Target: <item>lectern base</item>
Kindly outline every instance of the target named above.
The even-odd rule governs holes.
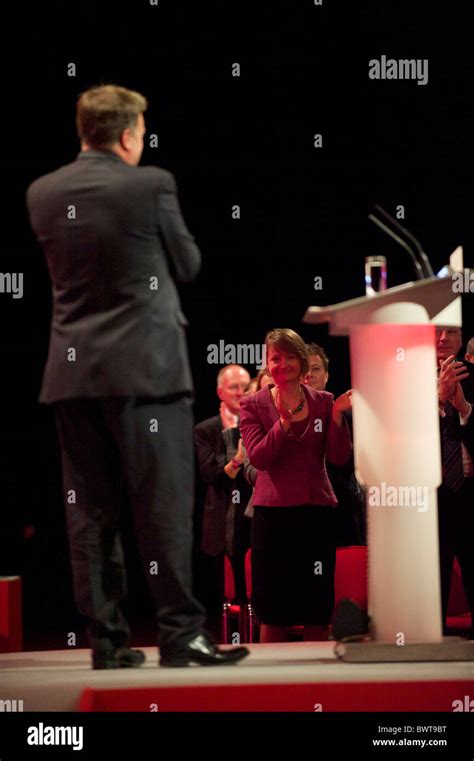
[[[460,637],[445,637],[441,643],[413,643],[400,646],[389,643],[369,641],[363,642],[338,642],[335,646],[335,653],[337,657],[346,662],[362,663],[379,662],[463,661],[474,661],[474,641],[466,640]]]

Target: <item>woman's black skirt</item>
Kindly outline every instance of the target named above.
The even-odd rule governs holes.
[[[252,603],[260,623],[282,626],[305,625],[327,625],[330,621],[334,605],[334,583],[336,552],[334,522],[334,508],[327,506],[304,505],[288,507],[255,506],[252,524]]]

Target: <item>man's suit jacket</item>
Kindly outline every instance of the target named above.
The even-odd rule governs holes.
[[[173,279],[185,282],[194,279],[200,268],[201,255],[181,216],[173,174],[156,167],[137,167],[128,165],[112,152],[92,150],[80,153],[74,162],[36,180],[27,190],[27,202],[32,227],[44,251],[52,283],[53,307],[49,351],[40,397],[40,402],[49,403],[68,398],[127,396],[159,397],[193,390],[184,327],[187,323]]]
[[[200,476],[207,485],[207,490],[204,507],[201,548],[205,554],[216,556],[228,548],[229,534],[235,526],[235,521],[249,519],[243,515],[252,488],[243,479],[230,479],[224,471],[225,464],[236,454],[239,435],[238,428],[223,431],[221,417],[217,415],[196,424],[194,434],[196,451]],[[234,513],[231,517],[233,526],[229,526],[229,512],[232,508],[231,497],[232,491],[238,488],[242,492],[240,504],[235,506]]]
[[[273,506],[286,506],[307,504],[324,505],[336,505],[337,501],[325,468],[325,457],[336,465],[342,465],[348,460],[351,450],[349,430],[345,418],[340,428],[332,421],[333,395],[328,392],[311,390],[308,386],[303,386],[308,404],[309,415],[307,428],[301,438],[284,432],[281,427],[278,413],[270,392],[272,386],[268,385],[254,394],[242,398],[240,404],[240,429],[249,460],[257,468],[258,472],[253,498],[254,505]]]
[[[453,420],[457,434],[457,438],[459,438],[467,449],[470,458],[474,463],[474,408],[470,415],[466,425],[461,426],[458,412],[455,413]],[[474,407],[474,367],[472,371],[466,362],[466,369],[470,372],[470,376],[461,383],[466,400]]]

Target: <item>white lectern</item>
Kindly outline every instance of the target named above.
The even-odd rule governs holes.
[[[357,479],[367,488],[369,614],[371,619],[370,641],[346,644],[338,654],[346,660],[368,661],[447,660],[474,660],[474,643],[459,638],[442,636],[436,487],[441,483],[441,458],[437,396],[435,325],[461,326],[461,299],[453,290],[451,277],[435,277],[398,286],[372,296],[358,298],[327,307],[310,307],[303,318],[306,323],[329,323],[331,335],[349,335],[353,397],[354,454]]]

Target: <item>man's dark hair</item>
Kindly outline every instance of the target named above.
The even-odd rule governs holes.
[[[309,355],[316,355],[320,357],[324,367],[325,372],[329,372],[328,371],[329,360],[323,348],[315,343],[311,343],[307,345]]]

